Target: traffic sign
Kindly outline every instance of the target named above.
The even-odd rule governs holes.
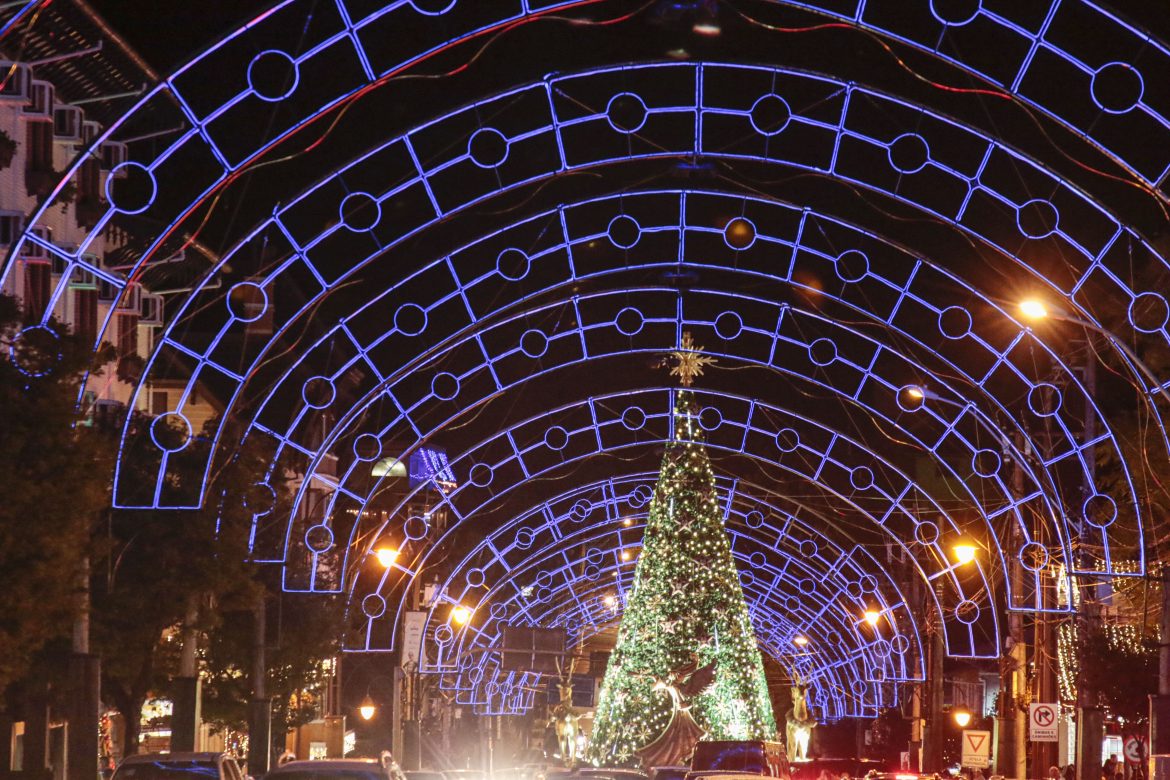
[[[1052,703],[1034,703],[1029,705],[1029,740],[1036,742],[1058,742],[1058,714],[1057,705]]]
[[[990,762],[991,732],[983,730],[963,730],[961,742],[961,766],[969,768],[989,768]]]
[[[1125,761],[1130,764],[1139,765],[1144,763],[1146,759],[1146,749],[1145,738],[1141,736],[1132,735],[1125,738],[1123,750]]]

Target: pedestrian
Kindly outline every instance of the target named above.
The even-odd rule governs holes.
[[[1076,775],[1075,766],[1073,763],[1069,763],[1065,768],[1063,776],[1064,780],[1076,780]]]
[[[1102,767],[1102,774],[1103,780],[1114,780],[1114,778],[1117,773],[1119,763],[1116,754],[1111,754]]]
[[[973,771],[972,780],[985,780],[985,777],[981,769],[977,768]]]

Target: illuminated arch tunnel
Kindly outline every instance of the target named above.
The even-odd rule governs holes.
[[[1137,460],[1066,342],[1072,332],[1103,345],[1086,359],[1113,367],[1112,385],[1160,426],[1167,381],[1139,357],[1168,343],[1167,264],[1141,221],[1166,209],[1170,118],[1144,74],[1166,70],[1167,47],[1092,2],[1067,2],[996,12],[975,1],[963,13],[928,2],[726,4],[722,21],[764,41],[818,29],[890,51],[890,77],[867,79],[796,49],[774,61],[729,51],[680,63],[621,45],[562,63],[555,46],[507,71],[454,79],[492,47],[546,28],[599,37],[637,23],[647,8],[620,2],[358,2],[314,3],[287,0],[205,52],[152,90],[96,143],[134,136],[143,117],[166,114],[179,130],[166,145],[137,145],[106,188],[110,206],[94,233],[123,219],[159,226],[132,267],[114,270],[28,231],[63,266],[52,300],[59,307],[73,277],[88,273],[130,299],[211,220],[216,204],[268,167],[291,174],[250,203],[255,222],[218,236],[224,247],[186,292],[174,294],[138,388],[180,374],[186,390],[160,423],[190,431],[185,399],[208,390],[228,402],[196,492],[173,492],[174,455],[188,445],[126,430],[120,459],[153,462],[153,486],[114,474],[114,505],[188,510],[212,500],[205,477],[247,441],[270,453],[270,472],[305,474],[292,505],[256,503],[253,558],[282,568],[288,590],[347,593],[353,651],[396,650],[407,583],[438,559],[454,556],[428,615],[422,668],[483,713],[519,712],[533,705],[535,678],[501,670],[492,649],[504,624],[563,626],[579,644],[619,618],[658,457],[669,434],[670,392],[655,362],[689,330],[720,362],[696,393],[760,647],[805,682],[824,719],[873,714],[899,701],[899,683],[924,678],[923,625],[939,619],[950,656],[996,658],[1005,611],[1069,610],[1054,595],[1063,580],[1144,573],[1150,519],[1139,486],[1167,451]],[[453,523],[441,530],[408,513],[409,496],[387,511],[370,511],[386,482],[371,466],[436,446],[446,449],[457,484],[440,498]],[[355,133],[344,119],[449,72],[452,89]],[[975,110],[989,103],[1022,113],[1043,132],[1001,134]],[[1039,294],[1050,300],[1064,324],[1033,325],[1016,312],[1018,297]],[[895,53],[913,51],[971,88],[915,76]],[[1106,58],[1069,31],[1089,22],[1111,35]],[[1097,485],[1093,460],[1105,451],[1124,467],[1107,489]],[[370,566],[374,544],[392,537],[403,549],[391,568]],[[958,567],[950,546],[963,538],[981,550],[973,566]],[[473,609],[465,627],[447,621],[453,603]],[[1024,566],[1021,588],[1007,574],[1012,556]],[[870,605],[887,617],[875,627],[860,620]],[[242,339],[265,316],[271,336]],[[890,576],[890,555],[912,576]]]

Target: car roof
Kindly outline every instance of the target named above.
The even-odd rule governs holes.
[[[382,765],[377,759],[369,758],[357,758],[353,759],[298,760],[287,762],[268,773],[273,774],[285,771],[310,769],[317,770],[325,770],[329,769],[338,770],[348,769],[357,770],[381,769]]]
[[[177,752],[173,753],[149,753],[127,756],[121,760],[121,764],[153,763],[163,761],[196,761],[215,762],[225,757],[223,753],[215,752]]]

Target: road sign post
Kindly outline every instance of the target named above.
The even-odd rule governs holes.
[[[1058,709],[1055,703],[1034,703],[1029,705],[1029,740],[1035,742],[1058,742]]]
[[[963,730],[961,740],[961,765],[966,768],[973,768],[984,769],[990,767],[991,732],[982,730]]]

